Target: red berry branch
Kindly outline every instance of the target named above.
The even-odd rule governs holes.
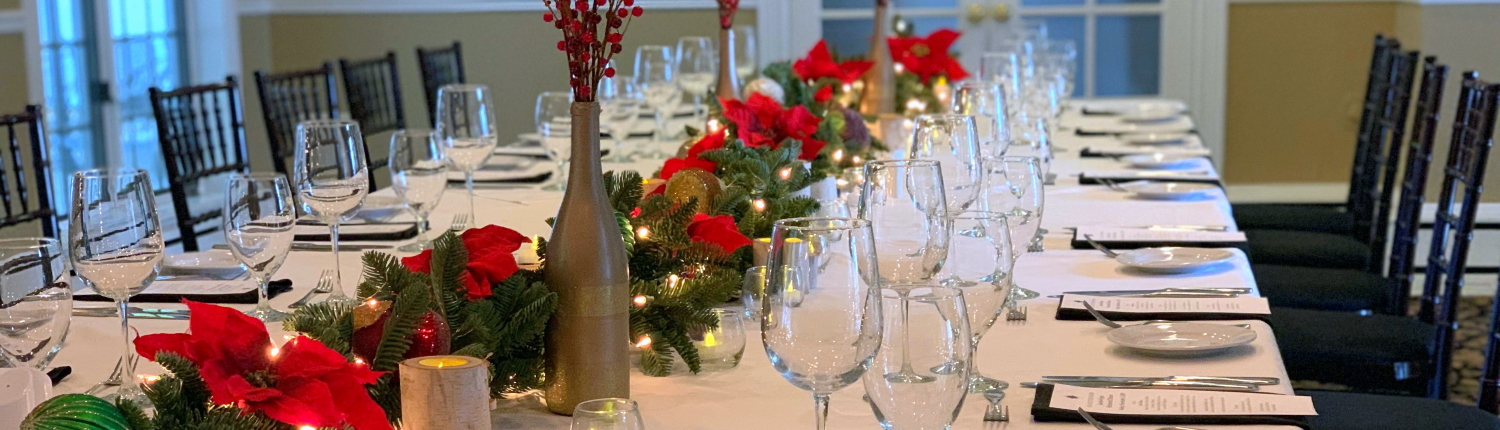
[[[721,29],[728,29],[732,26],[734,16],[739,7],[740,0],[717,0]]]
[[[544,21],[563,31],[563,39],[557,43],[558,50],[566,52],[570,75],[569,84],[573,90],[574,100],[580,102],[594,101],[594,89],[601,78],[614,76],[615,70],[607,65],[613,56],[623,50],[621,42],[632,18],[643,15],[643,7],[635,5],[636,0],[543,0],[549,11],[542,16]]]

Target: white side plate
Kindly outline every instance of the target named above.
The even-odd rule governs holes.
[[[1177,355],[1191,355],[1215,353],[1234,347],[1248,344],[1257,338],[1256,332],[1250,329],[1222,323],[1173,322],[1139,325],[1133,325],[1111,330],[1106,333],[1106,338],[1116,344],[1124,347],[1158,354]]]
[[[225,279],[235,278],[244,273],[245,269],[229,250],[218,249],[205,251],[166,255],[163,259],[161,272],[162,276],[180,276],[199,275]]]
[[[1120,139],[1130,144],[1137,145],[1155,145],[1182,144],[1188,142],[1189,133],[1177,132],[1168,132],[1166,133],[1132,133],[1120,135]]]
[[[1219,187],[1214,184],[1194,182],[1171,182],[1137,181],[1120,185],[1121,187],[1139,198],[1153,200],[1182,200],[1202,198],[1207,196]]]
[[[1121,253],[1115,260],[1122,265],[1144,271],[1159,273],[1184,273],[1231,261],[1234,257],[1234,253],[1226,249],[1186,247],[1157,247],[1132,250]]]
[[[1192,167],[1193,161],[1202,157],[1185,155],[1158,153],[1150,153],[1123,157],[1122,161],[1126,163],[1131,167],[1146,169],[1183,169]]]

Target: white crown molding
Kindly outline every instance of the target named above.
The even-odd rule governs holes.
[[[382,14],[502,12],[538,12],[547,10],[541,0],[449,0],[439,3],[428,0],[238,0],[240,15],[303,14]],[[695,9],[711,9],[717,7],[715,0],[639,0],[640,5],[650,10]],[[757,0],[746,0],[741,3],[742,8],[755,8]]]
[[[0,34],[19,34],[24,32],[26,25],[25,13],[19,9],[10,9],[8,10],[0,10]]]
[[[1232,4],[1260,4],[1264,3],[1281,4],[1305,4],[1328,3],[1396,3],[1422,5],[1460,5],[1491,4],[1500,5],[1500,0],[1227,0]]]

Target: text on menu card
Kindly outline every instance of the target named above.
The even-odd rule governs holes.
[[[1103,312],[1138,313],[1203,313],[1265,315],[1271,312],[1266,298],[1256,297],[1213,298],[1174,298],[1094,296],[1066,294],[1062,297],[1062,309],[1085,309],[1080,301],[1086,301],[1096,310]]]
[[[1259,415],[1298,416],[1317,415],[1310,397],[1261,393],[1224,392],[1193,390],[1124,389],[1092,388],[1064,385],[1055,385],[1048,407],[1073,411],[1082,407],[1085,411],[1124,415]]]

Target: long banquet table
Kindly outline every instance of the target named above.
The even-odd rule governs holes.
[[[1051,169],[1059,178],[1047,188],[1043,226],[1051,231],[1045,239],[1046,252],[1021,256],[1015,270],[1017,284],[1041,292],[1043,297],[1023,302],[1031,316],[1024,322],[998,322],[981,343],[976,360],[985,375],[1012,382],[1004,404],[1010,407],[1012,422],[984,423],[981,419],[986,402],[980,395],[970,395],[954,426],[958,429],[1086,429],[1086,423],[1034,423],[1029,412],[1034,390],[1018,386],[1021,381],[1036,381],[1043,375],[1165,376],[1170,375],[1261,376],[1280,377],[1282,384],[1262,388],[1269,393],[1292,393],[1275,339],[1265,322],[1248,321],[1259,336],[1252,344],[1220,355],[1192,358],[1169,358],[1137,354],[1110,344],[1103,335],[1109,329],[1093,321],[1059,321],[1053,317],[1058,301],[1045,296],[1067,291],[1202,286],[1255,288],[1255,282],[1242,252],[1230,268],[1188,275],[1145,275],[1125,270],[1095,250],[1070,250],[1068,228],[1081,225],[1134,226],[1173,224],[1235,226],[1222,191],[1210,199],[1191,201],[1141,201],[1103,186],[1078,184],[1079,171],[1123,168],[1112,158],[1079,158],[1080,148],[1108,143],[1109,138],[1075,136],[1068,127],[1085,120],[1074,110],[1060,117],[1054,139],[1056,158]],[[810,394],[785,382],[771,367],[757,340],[755,325],[747,323],[748,341],[742,364],[732,370],[666,377],[647,377],[632,369],[632,398],[638,401],[649,429],[810,428],[814,421]],[[58,392],[80,392],[109,375],[120,347],[117,319],[75,317],[65,347],[53,365],[71,365],[74,373],[57,387]],[[554,215],[563,195],[529,186],[478,189],[476,225],[499,224],[529,235],[547,235],[546,217]],[[570,419],[546,413],[536,395],[498,402],[493,419],[495,429],[566,429]],[[274,278],[292,278],[297,290],[273,299],[272,305],[282,310],[314,284],[322,270],[333,267],[333,256],[326,252],[295,252]],[[828,423],[831,429],[878,428],[870,407],[861,399],[864,389],[857,383],[834,394]],[[446,228],[454,214],[467,212],[467,201],[461,187],[450,188],[432,217],[434,228]],[[186,321],[134,319],[131,324],[142,334],[186,331]],[[355,252],[345,252],[341,262],[347,291],[352,291],[361,268]],[[636,170],[649,175],[661,164],[659,160],[624,164],[605,163],[608,170]],[[1293,429],[1285,426],[1199,426],[1206,429]],[[290,337],[278,323],[268,326],[275,343]],[[161,373],[160,367],[143,360],[138,374]],[[1121,430],[1155,429],[1157,425],[1114,425]],[[149,304],[153,307],[182,307],[175,304]]]

